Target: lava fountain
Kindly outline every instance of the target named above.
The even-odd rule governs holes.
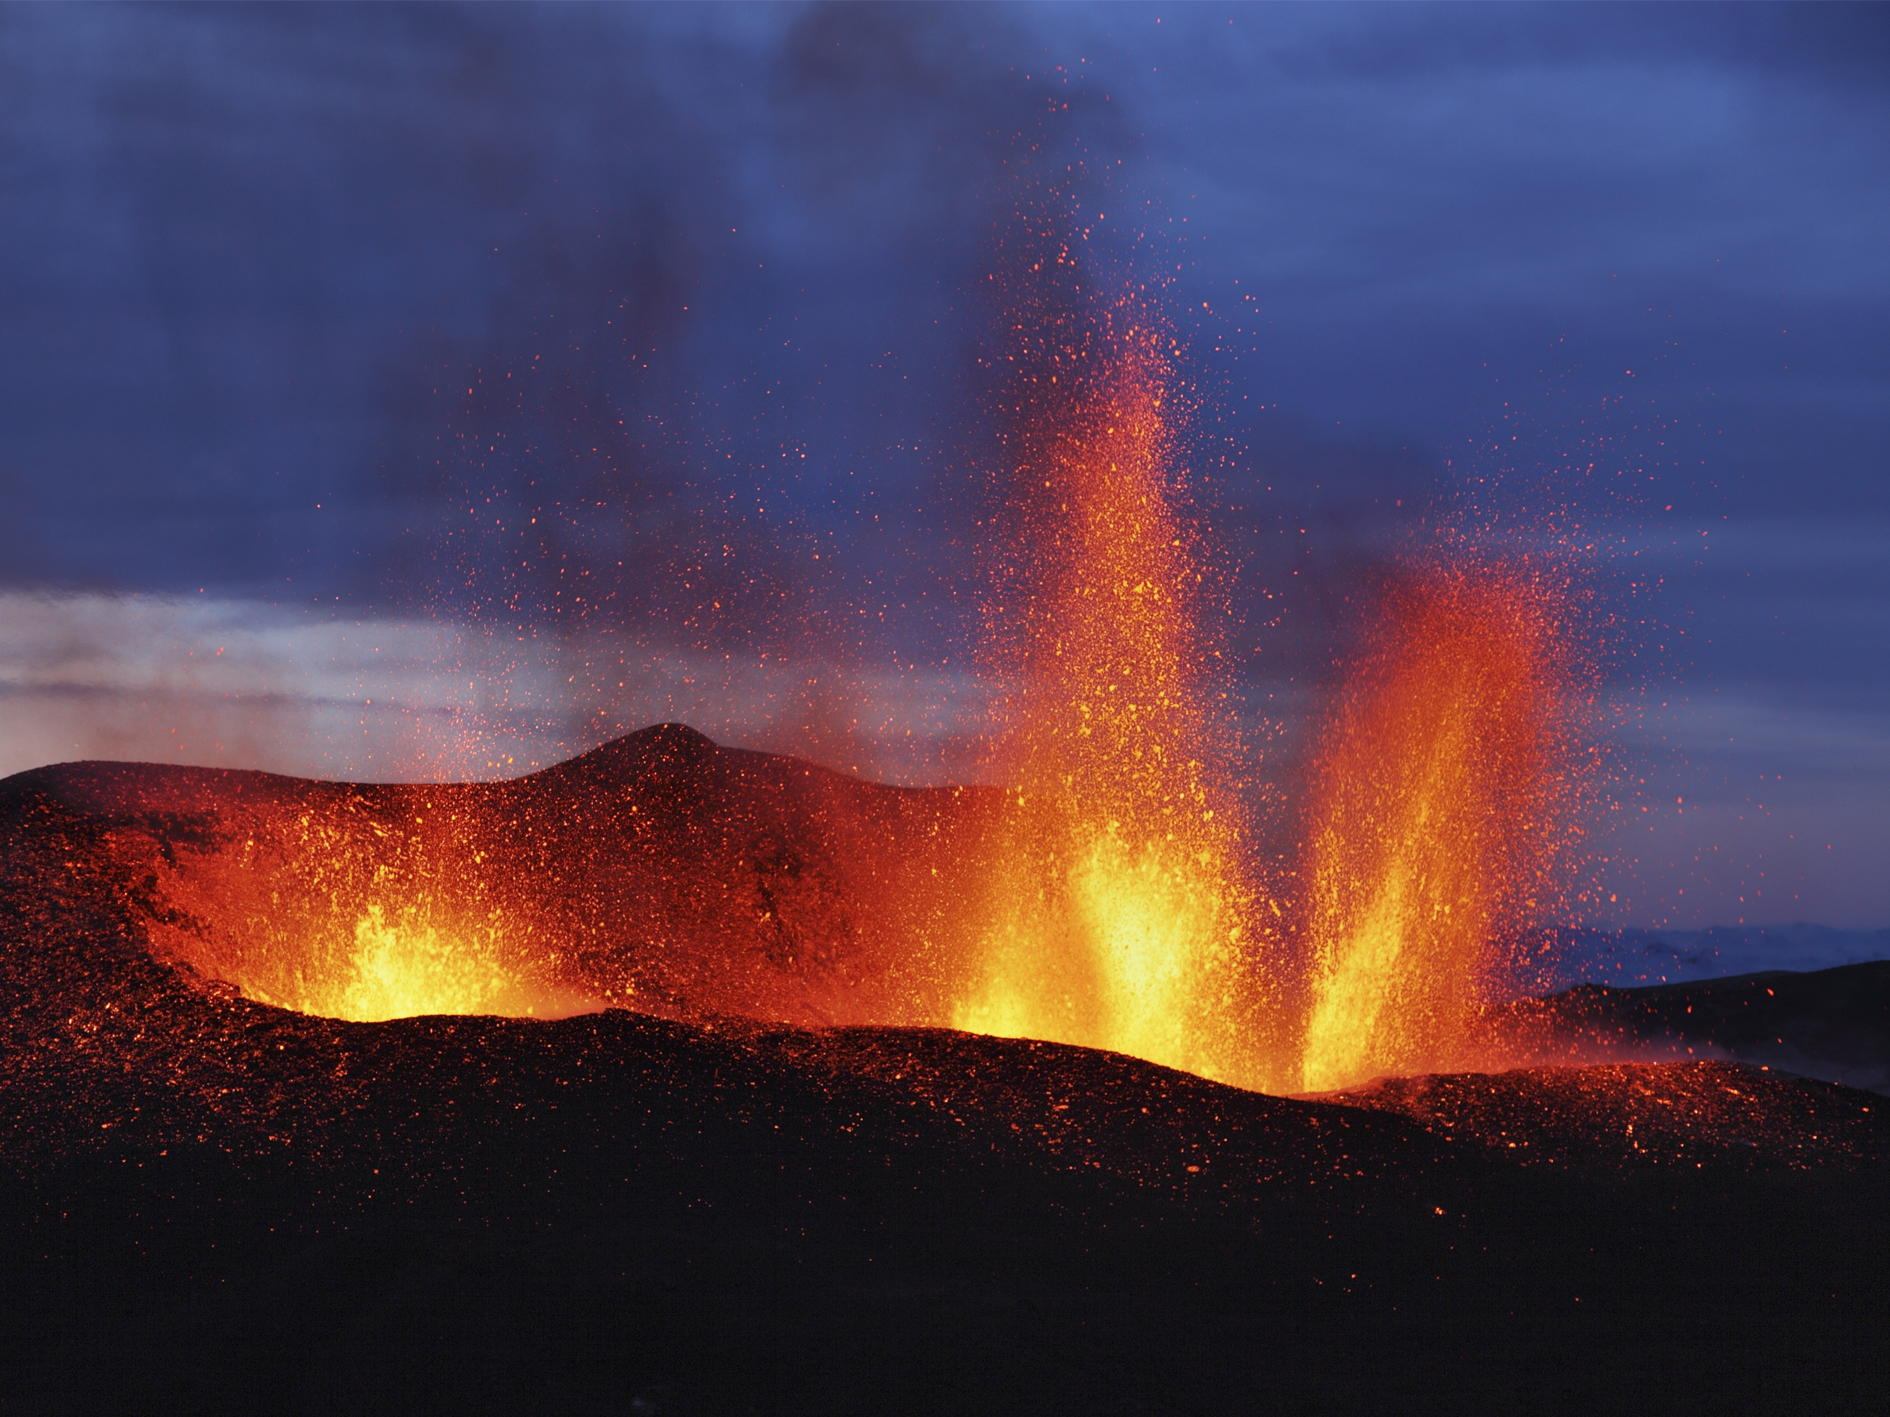
[[[219,796],[212,814],[202,802],[127,815],[110,833],[121,857],[143,863],[151,945],[163,957],[185,961],[199,973],[234,985],[249,998],[310,1014],[361,1022],[444,1013],[554,1018],[595,1005],[560,979],[560,954],[540,937],[531,914],[503,891],[493,845],[481,839],[486,812],[466,788],[391,789],[401,809],[377,812],[370,791],[257,777]]]
[[[1426,552],[1403,569],[1376,609],[1363,654],[1319,734],[1306,784],[1298,868],[1271,881],[1260,878],[1214,690],[1222,662],[1203,634],[1207,568],[1175,507],[1185,484],[1174,336],[1132,287],[1112,302],[1097,299],[1067,246],[1038,250],[1013,329],[1003,484],[1013,521],[1010,573],[986,611],[987,653],[998,672],[1021,686],[1010,708],[1010,807],[983,891],[982,935],[951,1021],[960,1028],[1108,1048],[1218,1079],[1271,1091],[1327,1090],[1386,1073],[1496,1060],[1494,1044],[1475,1038],[1480,1013],[1510,986],[1501,945],[1550,913],[1552,865],[1569,836],[1574,796],[1564,721],[1569,655],[1555,587],[1519,568],[1461,553]]]
[[[1140,300],[1090,305],[1081,297],[1040,323],[1016,325],[1027,369],[1012,389],[1005,483],[1014,524],[1013,573],[987,609],[987,657],[1005,678],[1022,686],[1012,702],[1008,765],[1013,786],[1002,846],[982,890],[983,939],[951,1021],[963,1029],[1109,1048],[1214,1078],[1259,1083],[1255,897],[1242,878],[1238,812],[1207,766],[1216,757],[1195,610],[1204,574],[1172,503],[1179,465],[1173,338]]]
[[[1388,592],[1378,621],[1318,747],[1309,795],[1301,908],[1312,997],[1304,1035],[1302,1087],[1325,1091],[1387,1073],[1409,1073],[1474,1063],[1478,1006],[1508,982],[1497,940],[1518,938],[1547,908],[1572,815],[1564,722],[1566,653],[1549,593],[1510,567],[1457,565],[1408,576]]]

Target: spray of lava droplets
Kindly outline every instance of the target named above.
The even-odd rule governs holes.
[[[1554,869],[1572,833],[1567,655],[1554,586],[1520,569],[1463,553],[1414,556],[1383,595],[1363,654],[1322,730],[1310,777],[1295,900],[1257,877],[1209,673],[1219,659],[1200,634],[1206,579],[1196,543],[1176,513],[1185,425],[1170,330],[1135,286],[1110,302],[1091,293],[1076,255],[1050,231],[1017,287],[1002,481],[1012,514],[1009,574],[986,611],[991,662],[1013,681],[1009,834],[986,883],[981,947],[951,1021],[964,1029],[1102,1047],[1270,1092],[1327,1090],[1385,1073],[1500,1063],[1478,1051],[1476,1022],[1484,1004],[1514,984],[1513,943],[1550,912]]]
[[[1260,987],[1258,912],[1240,866],[1241,830],[1234,801],[1208,765],[1216,761],[1196,613],[1204,573],[1174,508],[1180,439],[1172,334],[1135,291],[1106,303],[1089,294],[1074,256],[1052,238],[1027,271],[1030,307],[1013,320],[1002,483],[1009,505],[1009,567],[986,613],[989,660],[1017,689],[1008,730],[1013,792],[1005,842],[985,891],[983,946],[953,1024],[974,1031],[1045,1038],[1121,1051],[1211,1077],[1259,1084]]]
[[[1579,776],[1571,771],[1568,657],[1554,590],[1515,567],[1464,560],[1406,575],[1382,596],[1378,620],[1317,748],[1304,847],[1302,921],[1312,991],[1303,1044],[1302,1087],[1325,1091],[1383,1074],[1496,1065],[1502,1060],[1480,1056],[1476,1025],[1481,1004],[1519,981],[1517,949],[1533,924],[1553,915],[1561,866],[1572,843]]]

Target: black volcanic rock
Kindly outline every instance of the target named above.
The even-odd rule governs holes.
[[[760,881],[783,921],[817,933],[862,910],[851,935],[822,937],[862,971],[950,898],[937,886],[888,924],[869,912],[903,873],[928,882],[939,833],[975,833],[989,796],[898,793],[662,728],[518,782],[481,788],[363,787],[118,764],[51,768],[0,782],[0,1301],[0,1411],[770,1412],[1861,1411],[1882,1407],[1890,1227],[1877,1096],[1723,1063],[1576,1069],[1384,1083],[1335,1103],[1261,1097],[1104,1052],[920,1028],[808,1025],[821,1001],[872,996],[804,967],[807,935],[774,959]],[[348,1024],[254,1003],[154,949],[157,938],[236,948],[201,882],[240,888],[227,851],[285,870],[257,829],[320,819],[343,844],[372,839],[392,859],[453,813],[545,900],[541,922],[674,888],[662,928],[679,933],[675,1018],[619,1009],[549,1022],[465,1016]],[[729,950],[736,987],[712,977],[716,950]],[[704,1006],[733,999],[799,1023]]]
[[[1890,961],[1874,961],[1809,972],[1772,971],[1717,979],[1621,989],[1586,984],[1539,1002],[1567,1033],[1603,1045],[1619,1043],[1694,1050],[1703,1056],[1720,1056],[1881,1093],[1890,1092]]]
[[[1447,1140],[1474,1139],[1511,1155],[1516,1165],[1576,1167],[1703,1166],[1881,1167],[1889,1158],[1883,1099],[1840,1086],[1772,1075],[1765,1069],[1717,1060],[1659,1064],[1615,1064],[1387,1079],[1329,1095],[1331,1100],[1411,1118]]]

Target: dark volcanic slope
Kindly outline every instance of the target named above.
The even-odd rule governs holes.
[[[1368,1086],[1333,1094],[1330,1099],[1412,1118],[1446,1139],[1473,1138],[1508,1153],[1520,1166],[1799,1166],[1880,1165],[1884,1159],[1883,1099],[1839,1086],[1771,1075],[1765,1070],[1732,1063],[1697,1061],[1665,1064],[1612,1064],[1377,1080]]]
[[[1711,980],[1621,990],[1589,985],[1565,992],[1542,1002],[1568,1035],[1607,1044],[1617,1042],[1679,1046],[1882,1093],[1890,1091],[1890,961],[1876,961],[1804,973],[1775,971]]]
[[[1275,1185],[1316,1186],[1352,1174],[1353,1131],[1413,1173],[1438,1161],[1436,1142],[1406,1125],[1340,1108],[1245,1093],[1120,1056],[1049,1044],[981,1038],[934,1029],[842,1028],[810,1032],[723,1016],[698,1026],[617,1010],[547,1024],[469,1016],[354,1025],[249,1002],[151,956],[145,944],[149,907],[111,849],[99,847],[97,822],[27,785],[7,802],[3,901],[9,934],[0,969],[7,1005],[4,1046],[11,1063],[0,1086],[12,1124],[0,1152],[25,1168],[37,1157],[90,1155],[142,1134],[169,1145],[213,1145],[227,1157],[283,1157],[317,1171],[369,1145],[390,1114],[420,1122],[427,1152],[476,1145],[494,1121],[521,1122],[580,1094],[646,1101],[659,1129],[678,1127],[680,1118],[819,1130],[831,1146],[863,1150],[882,1166],[886,1147],[922,1144],[988,1164],[1020,1164],[1033,1172],[1094,1171],[1180,1192]]]
[[[1877,1097],[1726,1065],[1607,1069],[1385,1085],[1347,1105],[1260,1097],[1096,1051],[919,1029],[777,1025],[613,1011],[549,1023],[474,1017],[345,1024],[238,999],[151,955],[163,905],[147,879],[168,842],[181,880],[237,841],[243,793],[274,821],[282,799],[358,805],[371,825],[452,808],[442,789],[360,790],[249,777],[206,807],[207,778],[95,768],[0,783],[0,1400],[0,1411],[1140,1412],[1357,1411],[1857,1411],[1881,1409],[1890,1231]],[[701,901],[750,879],[756,823],[793,824],[793,781],[783,777],[775,807],[717,826]],[[844,849],[787,840],[803,870],[852,887]],[[588,791],[606,803],[674,761],[604,771]],[[1704,1132],[1668,1112],[1717,1107]],[[657,842],[650,859],[687,864],[684,848]]]

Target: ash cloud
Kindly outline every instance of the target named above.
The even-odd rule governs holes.
[[[433,351],[434,384],[400,408],[387,483],[411,516],[368,595],[399,584],[422,603],[475,606],[481,615],[570,625],[606,622],[701,648],[773,649],[826,658],[948,659],[962,653],[979,490],[966,465],[979,417],[975,351],[994,315],[977,290],[1033,153],[1127,150],[1123,118],[1081,75],[1017,63],[1023,38],[999,22],[950,8],[810,7],[761,47],[719,53],[743,78],[671,80],[658,103],[644,90],[559,93],[596,133],[637,135],[618,162],[612,139],[591,137],[549,168],[501,161],[508,205],[533,211],[498,252],[505,283],[480,341]],[[527,126],[507,134],[508,149],[554,151],[563,137]],[[649,129],[659,122],[675,137],[650,158]],[[584,205],[606,187],[622,191],[617,208]],[[765,192],[752,178],[757,165],[786,179]]]

